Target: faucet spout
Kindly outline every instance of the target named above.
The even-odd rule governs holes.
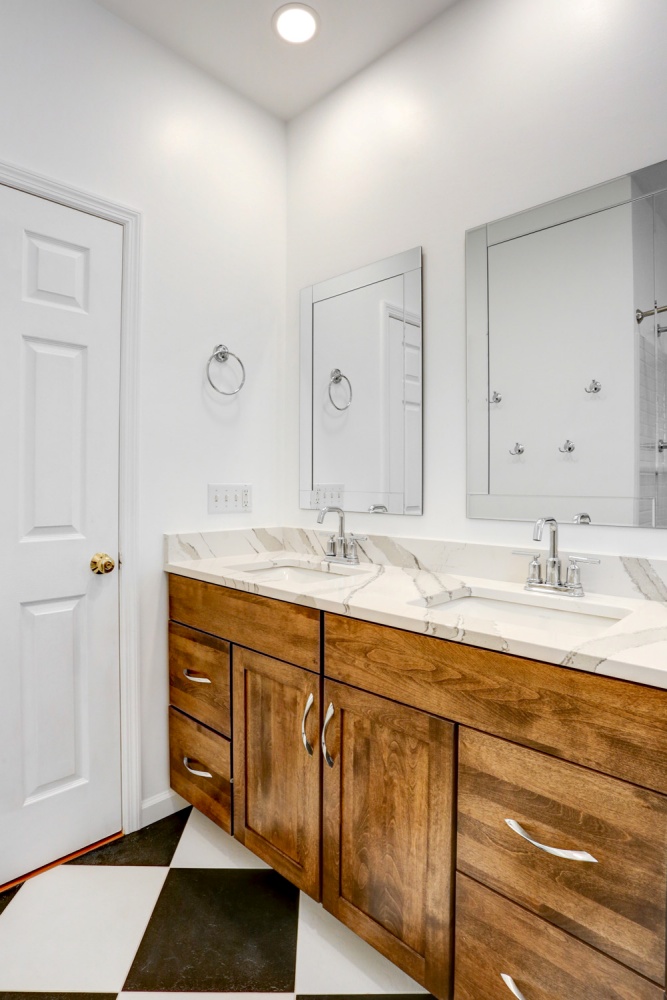
[[[344,512],[341,508],[333,506],[327,506],[320,509],[317,519],[317,523],[319,524],[323,523],[324,518],[327,513],[332,512],[338,514],[339,521],[338,532],[338,537],[343,538],[345,534],[345,529]]]
[[[533,540],[537,541],[541,541],[544,526],[548,524],[550,531],[549,554],[549,558],[556,558],[558,554],[558,524],[556,519],[552,517],[538,519],[535,524],[533,534]]]
[[[533,534],[533,540],[538,541],[542,540],[542,535],[545,525],[550,528],[549,549],[547,561],[546,581],[547,585],[558,587],[561,585],[561,572],[560,561],[558,551],[558,524],[556,519],[552,517],[547,517],[538,519],[535,524]]]

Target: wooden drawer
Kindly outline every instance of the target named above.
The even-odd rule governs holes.
[[[457,876],[456,915],[455,980],[454,1000],[512,1000],[511,987],[501,977],[501,973],[511,977],[525,1000],[663,1000],[663,990],[637,974],[463,875]]]
[[[174,706],[208,726],[231,738],[230,671],[230,646],[226,641],[172,622],[169,626],[170,701]]]
[[[662,792],[667,792],[667,691],[569,669],[327,613],[325,617],[325,675],[455,721]]]
[[[315,609],[300,606],[171,574],[169,578],[169,607],[172,620],[215,635],[237,644],[298,665],[319,672],[320,612]]]
[[[208,816],[228,833],[232,833],[231,760],[231,748],[230,741],[184,715],[173,707],[169,711],[170,733],[170,767],[171,787],[189,802]],[[205,775],[196,775],[191,771],[203,771]],[[186,761],[191,769],[187,770]]]
[[[667,890],[667,799],[632,785],[471,730],[460,729],[457,860],[459,869],[657,982],[664,984],[665,948],[665,913]],[[555,857],[527,842],[504,821],[509,818],[517,821],[526,833],[541,844],[572,851],[586,851],[597,863]]]

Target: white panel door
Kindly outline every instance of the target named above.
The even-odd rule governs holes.
[[[0,412],[2,419],[0,445],[0,885],[114,833],[121,829],[118,598],[118,571],[94,576],[89,565],[94,552],[105,551],[117,562],[120,326],[122,226],[0,185]]]

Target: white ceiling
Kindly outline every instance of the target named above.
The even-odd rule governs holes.
[[[423,26],[456,0],[306,0],[320,15],[320,29],[315,39],[304,45],[291,45],[276,37],[271,24],[272,14],[287,0],[96,0],[100,5],[141,30],[216,78],[285,120],[299,113]]]

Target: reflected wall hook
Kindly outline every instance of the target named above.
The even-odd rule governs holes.
[[[562,453],[571,453],[575,450],[575,446],[573,442],[568,439],[564,443],[563,447],[559,447],[559,451]]]
[[[525,449],[523,445],[518,442],[516,442],[514,448],[509,451],[510,455],[520,455],[524,453]]]
[[[601,383],[595,379],[592,379],[589,385],[585,390],[586,393],[592,394],[596,394],[600,392],[602,387]]]
[[[343,372],[336,368],[330,372],[330,380],[328,386],[328,392],[331,403],[337,410],[341,411],[345,410],[351,405],[352,399],[352,387],[349,378],[341,373]],[[338,384],[343,380],[347,383],[349,390],[349,398],[346,404],[340,407],[334,400],[331,393],[331,387]]]
[[[667,450],[667,441],[660,439],[657,444],[658,451],[661,453]]]
[[[502,400],[502,394],[501,394],[494,390],[491,397],[490,402],[493,403],[500,403]]]
[[[238,393],[242,388],[246,379],[246,375],[245,368],[239,357],[232,352],[224,345],[217,345],[207,363],[206,372],[209,383],[214,390],[221,394],[230,396]],[[210,366],[214,360],[220,363],[226,363],[229,357],[235,358],[239,365],[241,370],[241,379],[237,388],[230,392],[225,391],[217,387],[212,380],[210,372]]]

